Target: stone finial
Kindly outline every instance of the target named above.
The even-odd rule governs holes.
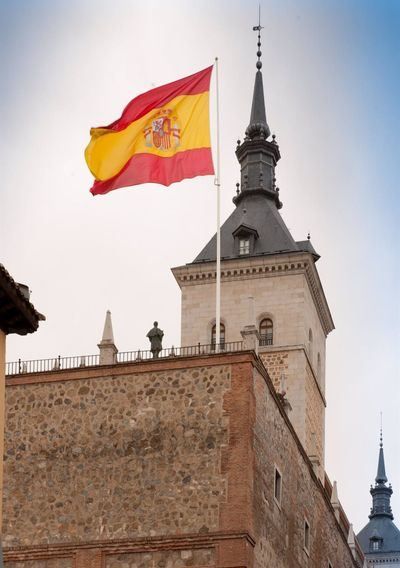
[[[108,309],[106,315],[102,339],[98,345],[100,352],[100,365],[108,365],[116,363],[116,354],[119,352],[114,342],[113,330],[111,317],[111,313]]]
[[[354,525],[350,524],[349,529],[347,541],[350,548],[354,557],[356,557],[356,552],[355,537],[354,533],[353,526]]]
[[[335,516],[338,522],[340,521],[340,503],[338,497],[337,483],[335,480],[333,483],[331,498],[331,502],[333,509],[334,507]]]

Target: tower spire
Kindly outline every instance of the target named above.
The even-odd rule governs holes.
[[[392,493],[391,485],[387,486],[386,484],[388,481],[386,474],[384,456],[383,443],[382,426],[380,432],[379,455],[377,473],[375,480],[375,486],[371,488],[370,492],[373,499],[373,502],[371,510],[370,518],[382,516],[387,516],[393,519],[390,501]]]
[[[382,428],[381,426],[380,435],[380,444],[379,455],[378,464],[377,475],[374,481],[378,484],[383,484],[387,483],[388,480],[386,475],[385,466],[383,447],[383,441]]]
[[[246,138],[251,140],[256,139],[266,139],[271,135],[266,116],[262,75],[261,70],[262,66],[261,55],[261,29],[264,29],[261,25],[260,6],[259,7],[259,21],[258,25],[253,27],[253,31],[258,31],[257,52],[257,59],[256,66],[257,70],[255,80],[251,112],[250,121],[246,131]]]

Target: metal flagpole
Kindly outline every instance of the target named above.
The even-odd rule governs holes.
[[[216,82],[216,110],[217,132],[216,172],[216,175],[214,183],[217,190],[217,225],[216,260],[216,323],[215,346],[216,352],[219,352],[220,344],[220,321],[221,317],[220,312],[221,290],[221,267],[220,223],[220,144],[219,119],[219,86],[218,63],[218,57],[215,58]]]

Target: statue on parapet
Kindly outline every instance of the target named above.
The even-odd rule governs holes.
[[[158,322],[156,320],[153,325],[155,326],[146,334],[149,339],[150,343],[150,349],[153,355],[153,358],[158,358],[159,354],[162,350],[162,340],[164,333],[158,326]]]

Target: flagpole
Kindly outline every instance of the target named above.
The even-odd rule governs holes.
[[[217,196],[217,215],[216,264],[216,323],[215,348],[218,353],[220,349],[220,330],[221,308],[220,304],[221,300],[221,260],[220,227],[220,148],[219,116],[219,85],[218,62],[217,56],[215,59],[216,81],[216,111],[217,133],[216,171],[215,183]]]

